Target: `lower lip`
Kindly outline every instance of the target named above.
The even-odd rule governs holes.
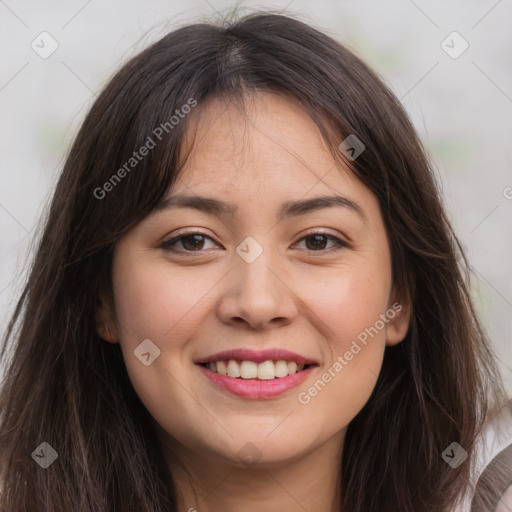
[[[245,379],[231,377],[214,372],[203,366],[197,365],[206,377],[219,388],[226,390],[238,396],[250,399],[267,399],[279,396],[285,393],[291,389],[298,386],[306,380],[316,366],[311,366],[295,374],[271,380]]]

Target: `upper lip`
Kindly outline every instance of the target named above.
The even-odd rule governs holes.
[[[210,363],[220,361],[231,360],[229,359],[251,361],[258,363],[270,360],[278,360],[293,361],[299,364],[318,364],[315,360],[287,350],[279,349],[270,349],[259,351],[248,349],[232,349],[219,352],[195,361],[196,364]]]

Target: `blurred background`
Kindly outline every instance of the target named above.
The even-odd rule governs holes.
[[[449,1],[416,0],[378,1],[289,0],[272,2],[238,2],[240,13],[269,8],[299,15],[302,19],[346,44],[377,71],[406,107],[433,161],[450,217],[474,269],[472,295],[497,353],[510,396],[512,392],[512,6],[511,0]],[[83,118],[101,88],[122,63],[168,31],[191,22],[223,17],[236,3],[223,0],[109,0],[71,0],[65,1],[0,0],[0,97],[1,121],[0,152],[3,163],[0,168],[0,330],[4,331],[27,274],[33,251],[33,239],[41,231],[38,223],[51,195],[69,146]]]

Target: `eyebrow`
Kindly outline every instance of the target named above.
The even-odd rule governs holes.
[[[325,195],[308,199],[294,200],[284,202],[280,207],[278,213],[278,221],[287,217],[303,215],[326,208],[339,207],[343,207],[348,209],[360,216],[364,223],[367,224],[367,217],[362,207],[354,201],[346,197],[337,195]],[[207,197],[194,195],[177,194],[166,198],[157,205],[156,211],[175,208],[192,208],[211,215],[222,216],[236,215],[238,207],[233,203]]]

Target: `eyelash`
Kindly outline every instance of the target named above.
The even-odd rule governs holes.
[[[171,247],[182,240],[194,235],[199,235],[203,237],[208,238],[213,241],[211,237],[201,232],[193,231],[180,234],[180,235],[162,243],[159,247],[166,251],[176,253],[186,253],[191,254],[204,252],[204,250],[193,251],[185,250],[179,251],[175,249],[171,249]],[[337,252],[351,247],[349,243],[342,240],[332,235],[319,231],[316,231],[305,234],[299,241],[299,242],[307,238],[319,235],[334,241],[338,247],[337,249],[324,249],[316,251],[314,250],[308,250],[311,252],[316,252],[326,254],[336,253]]]

